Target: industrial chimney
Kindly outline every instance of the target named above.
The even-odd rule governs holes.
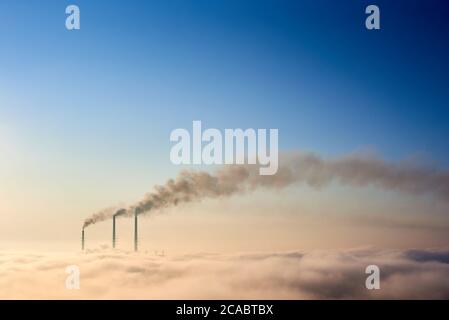
[[[113,216],[113,220],[112,237],[112,246],[114,250],[116,246],[116,215]]]
[[[134,214],[134,251],[138,251],[138,210],[136,207]]]
[[[112,248],[115,249],[115,245],[117,244],[117,238],[116,229],[117,231],[116,224],[116,218],[119,216],[126,214],[126,210],[124,209],[119,209],[112,217]]]
[[[81,238],[82,244],[82,250],[84,250],[85,246],[85,238],[84,227],[82,230],[82,240]]]

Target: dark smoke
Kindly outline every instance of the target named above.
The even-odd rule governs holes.
[[[90,217],[84,220],[83,229],[87,227],[100,221],[103,221],[111,218],[117,210],[117,208],[115,207],[109,207],[107,208],[99,211],[95,213]]]
[[[127,210],[122,208],[115,212],[115,214],[113,214],[113,217],[117,217],[122,216],[127,214]]]
[[[233,166],[226,166],[218,170],[213,174],[202,171],[182,171],[176,179],[169,179],[164,185],[155,186],[154,191],[145,195],[142,200],[126,209],[120,215],[132,215],[136,211],[143,213],[188,202],[197,201],[207,198],[220,198],[229,197],[237,193],[244,193],[258,188],[275,189],[281,189],[295,183],[303,183],[314,188],[322,188],[333,182],[345,185],[361,187],[370,185],[388,190],[392,190],[415,195],[429,194],[444,201],[449,201],[449,172],[432,167],[419,166],[408,163],[389,163],[376,157],[363,155],[352,155],[334,159],[325,159],[313,153],[284,154],[278,172],[272,176],[260,176],[257,165]],[[88,218],[85,222],[85,226],[110,218],[116,213],[116,208],[101,211]]]

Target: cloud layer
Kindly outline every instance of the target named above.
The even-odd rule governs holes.
[[[351,250],[333,251],[261,253],[227,255],[219,254],[206,254],[167,256],[162,257],[147,253],[136,253],[113,251],[106,248],[76,254],[47,254],[0,252],[0,299],[215,299],[369,299],[373,298],[400,299],[404,298],[449,299],[449,251],[414,250],[404,251]],[[365,286],[365,267],[372,264],[378,265],[381,271],[381,290],[367,290]],[[65,288],[66,277],[65,268],[69,265],[79,265],[81,290],[69,290]]]

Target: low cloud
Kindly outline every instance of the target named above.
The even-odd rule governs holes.
[[[151,254],[116,251],[103,248],[76,254],[46,254],[7,252],[0,252],[0,299],[274,299],[404,299],[449,299],[449,250],[409,250],[405,251],[353,250],[233,254],[234,255],[217,254],[167,255],[163,257]],[[381,271],[381,290],[367,290],[365,286],[365,267],[372,264],[378,265]],[[81,272],[81,290],[69,290],[65,288],[65,268],[69,265],[78,265]]]

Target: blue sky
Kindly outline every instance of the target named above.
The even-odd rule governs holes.
[[[144,149],[166,159],[169,132],[176,127],[191,127],[191,120],[203,120],[204,126],[222,128],[247,127],[280,129],[280,146],[284,149],[306,149],[328,154],[343,153],[367,146],[389,158],[400,158],[419,153],[446,164],[448,154],[446,143],[449,132],[448,89],[448,23],[445,1],[394,1],[376,1],[381,10],[381,31],[367,31],[364,27],[364,9],[369,2],[353,1],[344,4],[320,1],[108,1],[3,1],[0,6],[1,70],[2,102],[0,108],[1,116],[34,139],[54,147],[67,144],[83,153],[90,143],[94,149],[110,144],[132,152]],[[77,3],[81,10],[82,30],[70,32],[64,29],[65,5]],[[113,150],[104,150],[107,157]]]

